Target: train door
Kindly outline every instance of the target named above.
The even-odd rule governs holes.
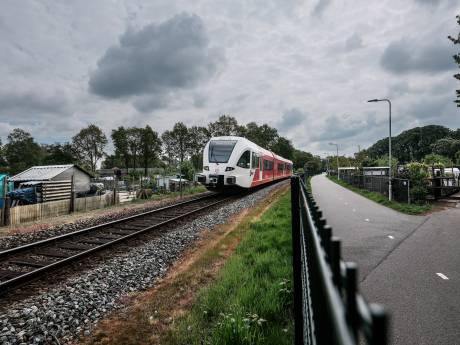
[[[255,152],[252,152],[251,156],[251,163],[250,176],[253,176],[252,181],[253,183],[261,180],[261,173],[259,164],[260,159],[259,158]]]

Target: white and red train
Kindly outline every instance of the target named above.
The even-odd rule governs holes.
[[[198,181],[203,184],[209,189],[225,190],[237,187],[247,189],[273,182],[275,180],[283,179],[292,175],[292,161],[277,155],[272,152],[261,147],[243,137],[229,136],[223,136],[219,137],[213,137],[206,145],[203,152],[203,172],[198,175]]]

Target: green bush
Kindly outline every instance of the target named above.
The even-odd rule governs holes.
[[[410,190],[411,200],[416,203],[424,203],[428,194],[428,185],[429,169],[427,164],[417,162],[413,162],[405,165],[407,177],[410,181],[411,188]]]

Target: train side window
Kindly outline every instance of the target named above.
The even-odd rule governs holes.
[[[242,154],[237,163],[237,166],[243,168],[249,169],[250,167],[250,151],[248,150]]]
[[[252,169],[256,169],[259,168],[259,158],[256,153],[252,152],[252,162],[251,167]]]
[[[264,161],[264,170],[273,170],[273,161],[265,160]]]

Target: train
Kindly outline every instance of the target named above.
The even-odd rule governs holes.
[[[293,167],[292,161],[284,158],[268,150],[263,148],[243,137],[233,136],[218,136],[210,139],[205,146],[203,152],[203,172],[197,175],[198,182],[202,183],[208,190],[219,191],[242,190],[240,189],[249,190],[282,179],[286,179],[292,175]]]

